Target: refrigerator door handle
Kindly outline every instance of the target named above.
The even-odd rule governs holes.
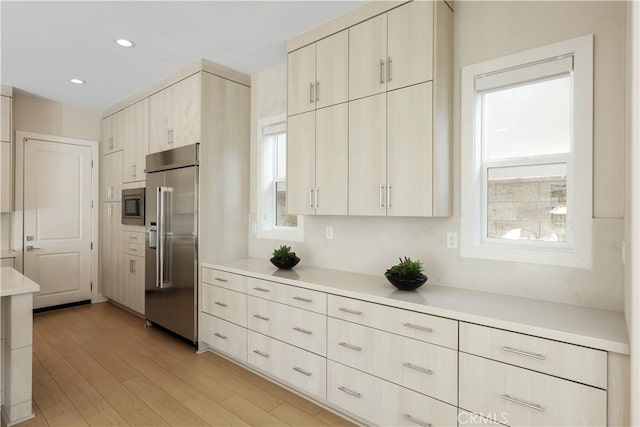
[[[156,264],[156,287],[161,289],[163,280],[163,270],[164,240],[164,221],[162,217],[163,207],[163,187],[157,187],[156,217],[157,221],[157,237]]]
[[[157,216],[158,240],[157,261],[158,273],[158,282],[157,287],[162,288],[166,288],[171,287],[171,274],[170,249],[167,245],[167,238],[170,233],[167,228],[167,212],[168,206],[167,199],[172,191],[172,187],[158,187],[158,194]]]

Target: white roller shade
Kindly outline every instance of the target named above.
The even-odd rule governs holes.
[[[481,75],[475,77],[475,91],[480,92],[516,85],[530,81],[545,79],[569,73],[573,70],[573,55],[569,55],[563,57],[550,59],[487,74]]]

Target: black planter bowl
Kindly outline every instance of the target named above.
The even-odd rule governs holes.
[[[428,279],[426,275],[422,274],[416,278],[405,278],[396,274],[385,272],[385,276],[389,282],[397,288],[401,290],[414,290],[418,288],[424,284]]]
[[[271,258],[270,261],[273,265],[280,269],[291,269],[295,266],[300,262],[300,258],[296,256],[293,258],[291,258],[284,260],[277,259],[274,257]]]

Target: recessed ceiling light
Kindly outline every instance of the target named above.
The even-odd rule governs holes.
[[[128,48],[136,46],[134,45],[136,44],[132,41],[125,39],[117,39],[116,42],[119,46],[125,47]]]
[[[70,82],[78,85],[82,85],[86,83],[85,81],[77,78],[72,78],[71,77]]]

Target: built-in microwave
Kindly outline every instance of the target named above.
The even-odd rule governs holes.
[[[122,189],[122,224],[135,225],[145,225],[145,188],[137,188],[133,189]]]

